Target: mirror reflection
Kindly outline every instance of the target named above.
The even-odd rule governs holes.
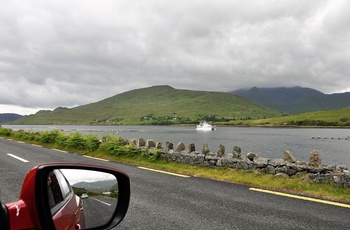
[[[111,174],[97,171],[72,169],[57,169],[50,172],[47,179],[48,197],[48,201],[53,219],[56,229],[83,229],[101,226],[107,223],[111,218],[116,208],[118,199],[118,183],[116,178]]]

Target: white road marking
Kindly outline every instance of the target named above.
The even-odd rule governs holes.
[[[180,177],[186,178],[190,178],[190,176],[180,174],[168,172],[154,169],[142,167],[137,167],[140,169],[142,169],[150,171],[157,172],[165,174],[167,174]]]
[[[88,156],[84,156],[86,155],[82,156],[88,158],[102,161],[108,162],[110,161],[105,159],[99,158]]]
[[[282,196],[298,199],[321,203],[331,205],[347,208],[350,208],[350,205],[348,204],[341,203],[324,200],[313,198],[296,195],[289,194],[280,192],[276,192],[268,190],[254,188],[250,188],[249,190],[254,191],[266,193]]]
[[[52,149],[52,150],[64,153],[67,153],[67,151],[56,149]]]
[[[28,163],[29,161],[25,159],[22,158],[10,153],[7,154],[7,155],[21,161],[25,163]]]
[[[108,206],[111,206],[111,204],[104,202],[95,198],[90,198],[97,201]]]

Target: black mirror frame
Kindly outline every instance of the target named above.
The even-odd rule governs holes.
[[[119,194],[117,206],[115,211],[112,217],[109,222],[102,226],[98,226],[93,228],[89,228],[90,230],[105,229],[109,229],[115,226],[120,223],[125,216],[128,209],[130,198],[130,182],[129,177],[125,173],[114,168],[97,165],[78,163],[47,163],[49,164],[40,165],[37,170],[35,182],[35,190],[36,206],[38,218],[42,229],[55,229],[55,226],[52,217],[48,202],[47,185],[46,181],[49,174],[52,170],[57,169],[71,169],[92,170],[111,174],[115,176],[118,182]]]
[[[9,219],[8,211],[6,207],[3,203],[0,202],[0,223],[2,224],[1,229],[6,230],[10,230],[10,226]]]

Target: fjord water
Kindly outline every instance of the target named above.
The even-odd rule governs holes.
[[[182,142],[187,146],[194,142],[197,151],[201,152],[203,144],[208,144],[211,151],[216,153],[220,144],[225,146],[226,153],[231,152],[234,146],[239,146],[242,150],[242,155],[251,152],[258,153],[260,157],[270,158],[272,159],[283,158],[283,151],[288,150],[295,156],[297,160],[308,162],[311,151],[316,150],[320,152],[323,165],[324,164],[346,165],[350,168],[350,129],[309,128],[254,128],[232,127],[219,127],[214,131],[199,131],[195,130],[195,126],[74,126],[76,125],[68,126],[59,125],[51,126],[40,125],[26,126],[7,126],[3,125],[3,127],[8,127],[14,130],[50,130],[57,129],[66,132],[74,132],[78,131],[84,133],[95,134],[101,137],[107,134],[113,134],[127,139],[138,138],[142,138],[146,140],[152,139],[156,142],[161,142],[164,148],[167,141],[172,142],[176,146],[178,142]]]

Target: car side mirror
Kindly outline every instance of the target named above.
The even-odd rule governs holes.
[[[14,203],[6,204],[9,215],[9,222],[11,227],[26,228],[51,229],[109,229],[120,223],[126,214],[128,208],[130,197],[130,184],[129,177],[123,172],[117,169],[103,166],[78,163],[48,163],[33,168],[27,175],[22,187],[20,197],[20,201]],[[17,223],[20,214],[23,219],[28,219],[27,224]]]

